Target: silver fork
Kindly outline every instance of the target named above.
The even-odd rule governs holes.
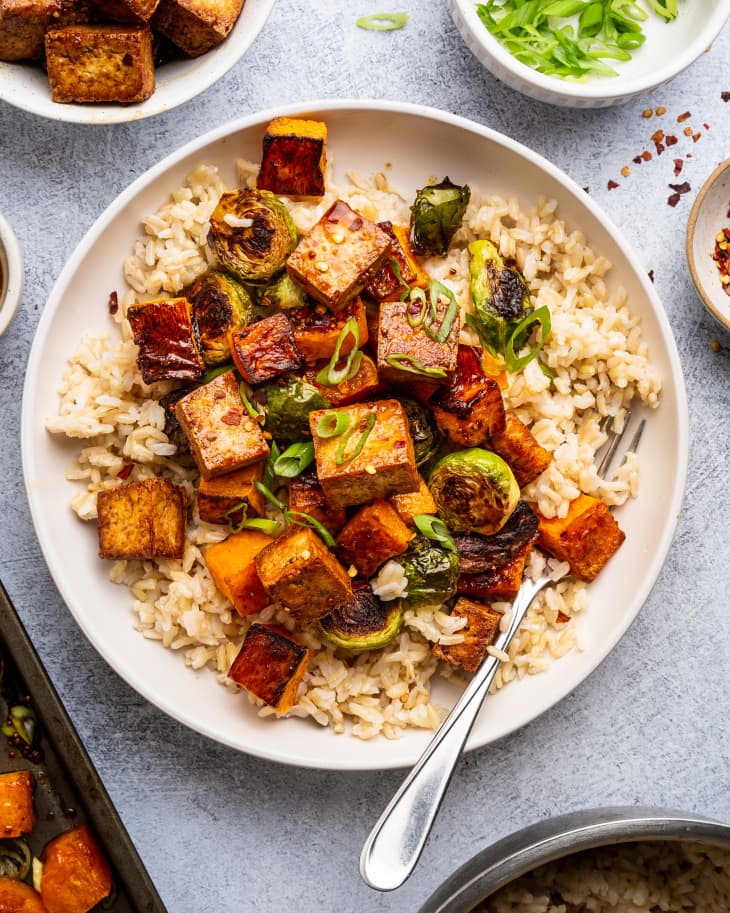
[[[420,856],[437,815],[457,762],[501,661],[498,654],[506,650],[535,597],[551,580],[547,569],[535,580],[525,579],[512,606],[510,622],[506,630],[500,633],[494,644],[494,652],[485,657],[458,701],[437,731],[428,746],[386,808],[365,842],[360,858],[360,874],[365,883],[376,890],[388,891],[399,887],[411,874]],[[608,435],[608,439],[597,454],[599,475],[605,479],[627,431],[631,414],[628,409],[621,432],[612,432],[610,421],[602,428]],[[645,425],[643,418],[624,454],[636,451]]]

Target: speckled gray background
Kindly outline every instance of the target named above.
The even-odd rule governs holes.
[[[207,93],[164,116],[130,125],[93,128],[45,121],[0,103],[0,209],[14,226],[26,256],[26,292],[21,312],[0,343],[1,575],[171,913],[306,909],[334,913],[413,912],[448,873],[487,843],[530,821],[577,808],[613,804],[659,804],[730,820],[730,742],[726,732],[730,674],[728,474],[730,394],[730,339],[705,312],[691,284],[684,257],[684,227],[696,190],[717,163],[730,155],[730,107],[719,94],[730,89],[730,27],[688,71],[655,93],[616,109],[584,111],[554,109],[523,98],[495,81],[474,59],[455,30],[443,0],[359,0],[279,0],[263,31],[238,65]],[[20,467],[19,430],[23,372],[35,327],[54,279],[90,223],[129,182],[178,145],[239,115],[277,104],[325,97],[390,98],[434,105],[496,128],[548,157],[589,191],[618,224],[654,276],[675,333],[688,386],[691,432],[689,484],[677,534],[665,568],[639,617],[610,657],[571,696],[529,726],[500,743],[464,757],[419,868],[407,886],[392,895],[376,895],[358,880],[357,859],[368,830],[402,778],[401,772],[341,774],[298,771],[235,753],[184,728],[144,702],[96,655],[59,598],[40,554],[28,512]],[[408,28],[388,35],[356,30],[356,15],[395,8],[411,10]],[[681,136],[680,145],[622,177],[619,170],[645,148],[658,125]],[[675,209],[667,206],[673,156],[692,152],[681,177],[693,187]],[[687,109],[703,137],[695,144],[683,136],[675,118]],[[667,106],[663,122],[641,118],[644,107]],[[609,178],[621,185],[609,192]]]

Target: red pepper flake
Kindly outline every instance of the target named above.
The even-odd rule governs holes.
[[[633,163],[638,164],[636,165],[641,164],[644,160],[639,154],[632,159]]]
[[[231,409],[221,417],[221,421],[226,424],[232,426],[237,426],[241,424],[242,417],[242,413],[236,409]]]
[[[656,144],[661,142],[665,137],[664,130],[659,129],[653,133],[651,137],[652,141]]]
[[[564,624],[571,620],[571,616],[568,615],[560,610],[558,610],[556,618],[556,623]]]
[[[133,469],[133,464],[125,464],[122,468],[117,475],[117,478],[124,481],[128,479]]]
[[[651,282],[654,283],[655,279],[654,269],[650,269],[648,272],[648,276]]]
[[[666,135],[666,146],[669,147],[676,145],[678,142],[678,138],[674,135]]]
[[[680,201],[681,197],[679,193],[674,193],[668,197],[667,202],[671,207],[676,207]]]
[[[647,150],[644,150],[641,154],[641,156],[644,161],[648,161],[652,160],[653,157],[651,152]]]
[[[669,184],[669,188],[680,194],[684,194],[690,191],[692,186],[686,181],[680,184]]]
[[[674,177],[679,176],[683,168],[684,160],[680,158],[674,158]]]
[[[608,180],[607,185],[608,191],[618,188],[620,185],[616,182],[613,180]]]
[[[730,91],[722,91],[721,94],[721,98],[725,103],[730,102]]]
[[[677,123],[681,123],[687,120],[691,117],[691,112],[687,111],[677,117]]]
[[[588,186],[584,186],[582,189],[586,194],[590,193],[589,187]]]
[[[699,131],[695,133],[692,138],[695,143],[701,138],[701,134]]]
[[[723,228],[715,237],[715,244],[712,256],[717,266],[720,276],[720,280],[722,287],[726,294],[730,296],[730,228]]]
[[[656,145],[656,149],[657,155],[661,155],[665,150],[665,145],[662,143],[657,143]]]
[[[711,128],[709,124],[708,123],[704,123],[703,126],[706,131],[709,131]]]
[[[118,294],[116,291],[112,291],[109,296],[108,303],[108,310],[110,315],[115,315],[118,311],[119,305],[118,298]]]

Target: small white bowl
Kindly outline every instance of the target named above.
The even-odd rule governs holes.
[[[695,0],[681,5],[680,15],[672,23],[666,23],[653,13],[642,26],[647,39],[628,62],[609,62],[619,73],[614,77],[593,77],[584,82],[576,82],[542,74],[515,59],[491,34],[476,13],[478,0],[449,0],[449,6],[454,21],[466,44],[477,58],[493,75],[512,88],[539,101],[566,107],[591,108],[606,107],[621,103],[651,90],[670,80],[697,59],[711,44],[730,16],[730,3],[726,0]]]
[[[730,294],[726,293],[720,279],[720,272],[713,257],[717,234],[730,225],[730,158],[718,165],[701,188],[692,207],[687,225],[686,238],[686,256],[690,272],[697,291],[708,310],[726,329],[730,329]]]
[[[0,214],[0,336],[6,330],[17,310],[22,296],[23,284],[23,260],[21,250],[16,238],[8,222]]]

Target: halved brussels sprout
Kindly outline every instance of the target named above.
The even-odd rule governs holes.
[[[519,502],[520,488],[508,464],[493,452],[478,448],[469,448],[445,455],[432,470],[428,484],[441,518],[453,532],[474,532],[486,535],[494,534],[506,523]]]
[[[191,307],[191,319],[203,358],[208,365],[220,365],[230,360],[230,348],[227,335],[229,331],[249,325],[255,318],[253,302],[249,293],[240,283],[223,273],[216,271],[208,271],[197,278],[185,293]]]
[[[330,402],[318,388],[296,377],[292,377],[262,385],[252,394],[251,399],[263,408],[265,418],[264,427],[276,441],[287,442],[299,441],[310,436],[308,415],[311,411],[329,408]]]
[[[339,606],[330,614],[319,621],[319,629],[324,638],[337,646],[354,653],[359,653],[382,648],[398,635],[403,625],[404,609],[401,600],[395,600],[384,603],[373,594],[368,586],[357,591],[351,599]]]
[[[459,559],[456,553],[444,549],[424,536],[417,536],[410,544],[408,549],[404,554],[391,559],[401,565],[408,581],[405,598],[407,607],[416,608],[422,606],[440,606],[455,593],[459,570]]]
[[[487,240],[478,240],[469,244],[469,260],[470,286],[477,319],[482,331],[480,335],[490,350],[491,354],[499,358],[504,354],[507,340],[518,323],[531,309],[530,294],[522,276],[516,269],[508,268],[494,244]]]
[[[307,299],[305,290],[285,273],[265,287],[259,301],[259,306],[267,309],[271,308],[282,310],[304,306]]]
[[[417,191],[416,197],[411,209],[410,236],[411,244],[415,253],[424,256],[445,255],[453,237],[460,226],[470,199],[470,189],[468,185],[460,186],[452,183],[447,176],[440,184],[429,185]]]
[[[416,459],[416,465],[420,466],[431,458],[438,448],[441,440],[435,421],[431,412],[415,400],[405,397],[397,397],[407,414],[411,436],[413,441]]]
[[[283,268],[287,258],[293,251],[297,242],[297,230],[293,220],[284,203],[274,194],[264,190],[244,189],[223,193],[211,217],[208,241],[220,265],[243,282],[261,283],[268,280]]]

